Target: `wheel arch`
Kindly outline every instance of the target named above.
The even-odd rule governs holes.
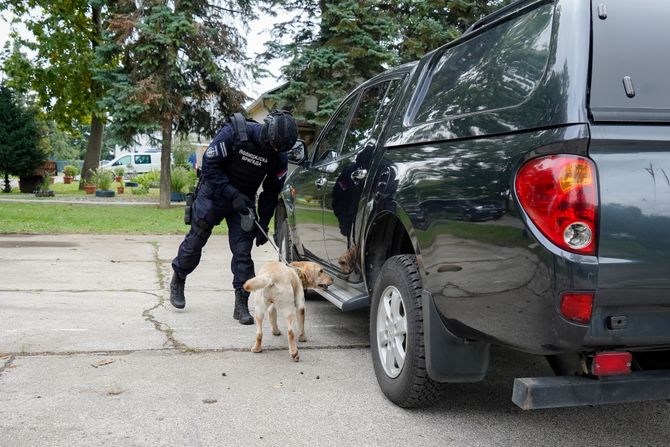
[[[361,253],[361,263],[367,290],[371,291],[384,263],[393,256],[407,254],[416,256],[422,274],[423,270],[420,260],[419,250],[409,218],[404,214],[400,208],[396,208],[396,214],[389,211],[379,213],[370,219],[366,230]]]

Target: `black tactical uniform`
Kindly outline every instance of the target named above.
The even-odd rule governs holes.
[[[264,124],[243,120],[239,115],[223,128],[211,143],[203,157],[201,179],[201,184],[194,202],[191,215],[191,227],[172,262],[174,273],[171,285],[171,303],[178,308],[186,306],[183,290],[186,276],[196,268],[200,261],[202,250],[214,227],[226,218],[230,248],[232,252],[231,268],[236,299],[234,317],[244,324],[254,323],[248,311],[248,293],[242,289],[243,284],[255,274],[251,251],[254,238],[257,246],[267,242],[267,238],[255,227],[250,231],[244,231],[241,226],[241,215],[254,210],[256,193],[262,183],[263,189],[258,201],[258,221],[266,233],[287,174],[287,157],[285,151],[291,148],[297,139],[297,126],[290,115],[285,111],[283,115],[270,115]],[[286,137],[272,139],[273,125],[284,125]],[[282,151],[274,150],[278,146]]]

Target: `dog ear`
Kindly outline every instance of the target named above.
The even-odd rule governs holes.
[[[305,272],[304,272],[302,268],[296,268],[296,272],[298,275],[302,284],[303,289],[307,289],[309,286],[308,279]]]

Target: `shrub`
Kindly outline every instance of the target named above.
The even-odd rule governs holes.
[[[114,179],[111,171],[103,169],[98,169],[96,170],[91,170],[91,179],[95,184],[97,189],[102,190],[110,190],[112,184]]]
[[[189,176],[188,171],[183,167],[177,167],[172,170],[171,175],[171,191],[179,193],[184,192],[184,189],[188,186]]]
[[[141,186],[139,187],[133,188],[131,189],[131,193],[134,195],[146,195],[149,193],[149,189],[147,187]]]
[[[79,172],[80,171],[78,166],[72,165],[67,165],[63,167],[63,171],[65,175],[65,176],[72,177],[76,176]]]
[[[125,172],[125,168],[122,166],[116,166],[113,171],[116,177],[123,177],[123,176]]]
[[[159,187],[160,183],[160,171],[155,170],[137,176],[136,181],[141,185],[148,189],[152,187]]]

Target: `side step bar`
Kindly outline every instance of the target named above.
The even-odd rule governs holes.
[[[538,377],[532,378],[516,378],[514,382],[512,400],[516,405],[525,410],[577,406],[623,403],[654,400],[670,399],[670,371],[666,370],[647,371],[635,372],[625,376],[604,377],[599,379],[575,376]]]
[[[352,287],[348,287],[342,288],[337,280],[333,285],[326,290],[316,289],[311,289],[332,303],[342,311],[347,312],[369,307],[369,297],[367,293],[364,293]]]

